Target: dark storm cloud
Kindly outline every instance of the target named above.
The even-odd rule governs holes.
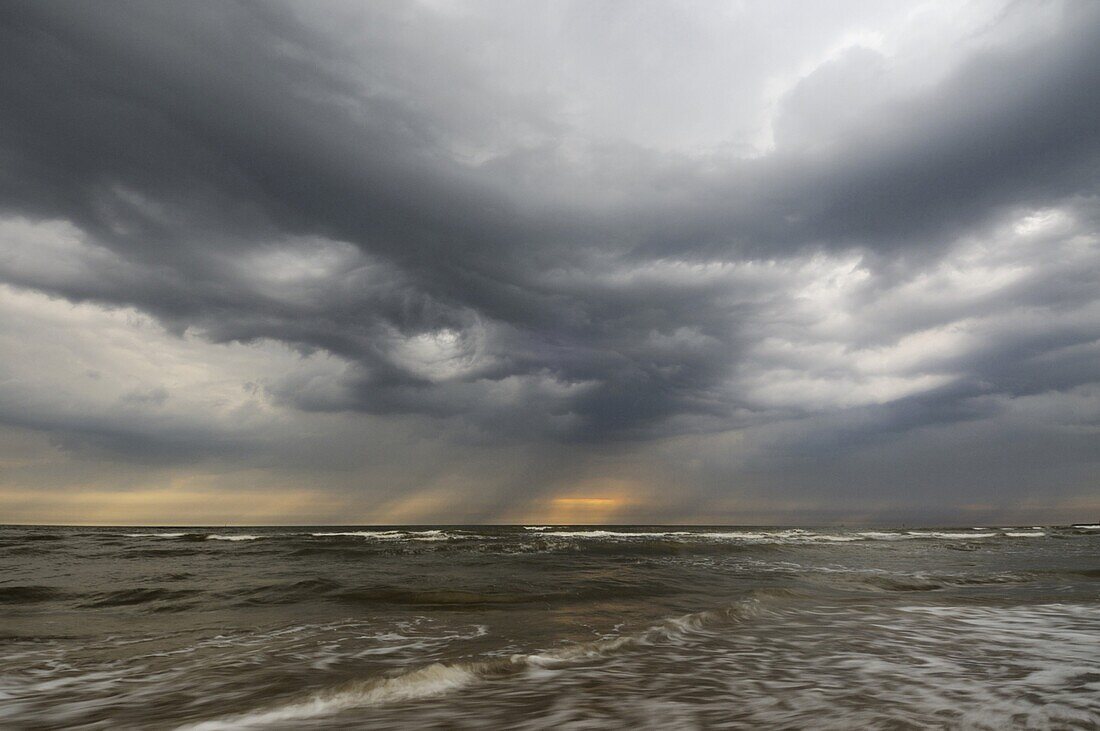
[[[576,139],[551,102],[494,88],[463,62],[462,27],[452,33],[409,6],[378,4],[366,10],[366,42],[319,29],[293,9],[266,3],[8,3],[0,7],[0,202],[4,215],[70,222],[79,233],[61,268],[0,259],[3,281],[77,301],[136,307],[181,333],[190,328],[213,342],[276,340],[301,350],[330,352],[350,364],[344,372],[290,374],[266,385],[274,400],[304,410],[462,416],[494,439],[620,440],[747,426],[814,410],[807,406],[768,403],[744,375],[768,360],[754,351],[761,341],[804,327],[794,310],[814,256],[862,255],[869,279],[859,290],[867,308],[937,266],[966,237],[981,236],[1032,210],[1059,205],[1072,213],[1077,226],[1064,237],[1095,232],[1100,139],[1100,8],[1071,3],[1055,33],[985,48],[930,87],[893,99],[884,58],[867,49],[846,51],[802,79],[779,103],[774,150],[753,159],[662,152],[633,143]],[[1069,319],[1049,327],[984,329],[977,344],[937,367],[953,381],[883,405],[856,404],[874,414],[867,433],[884,434],[980,417],[968,400],[988,393],[1033,394],[1096,381],[1096,364],[1072,349],[1094,339],[1096,319]],[[1084,258],[1065,271],[1035,271],[988,302],[939,303],[931,289],[920,305],[867,315],[863,328],[843,333],[844,347],[890,346],[909,333],[1013,307],[1080,308],[1095,300],[1095,260]],[[484,143],[492,124],[527,130],[482,160],[466,161],[456,148]],[[817,355],[807,349],[771,362],[771,368],[814,371]],[[1034,247],[1005,266],[1045,265]],[[406,24],[420,24],[427,41],[409,40]],[[832,365],[821,378],[843,376],[844,366]]]

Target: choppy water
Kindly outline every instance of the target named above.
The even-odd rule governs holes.
[[[0,728],[25,728],[643,728],[1100,728],[1100,526],[921,530],[520,527],[213,529],[0,528]]]

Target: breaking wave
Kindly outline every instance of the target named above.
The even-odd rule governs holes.
[[[398,540],[437,541],[448,540],[453,536],[442,530],[434,529],[419,531],[394,530],[374,531],[369,530],[353,531],[334,531],[309,533],[310,536],[322,538],[354,537],[387,541]]]
[[[24,728],[190,728],[636,727],[1004,728],[1022,724],[1039,728],[1100,727],[1090,694],[1097,682],[1093,647],[1100,616],[1097,605],[1099,533],[1088,524],[1066,526],[816,528],[623,526],[346,526],[57,529],[10,527],[0,533],[0,605],[5,643],[0,661],[0,726]],[[23,540],[38,533],[62,535],[62,540]]]
[[[331,715],[350,709],[387,705],[430,698],[461,689],[482,681],[519,674],[530,668],[560,668],[638,647],[675,642],[717,626],[735,623],[765,611],[767,604],[794,596],[791,591],[758,591],[755,596],[720,609],[698,612],[668,619],[639,633],[597,640],[531,654],[519,653],[504,657],[454,664],[435,663],[394,676],[357,681],[315,693],[304,699],[271,708],[184,726],[178,731],[214,731],[280,724]]]
[[[706,544],[755,546],[824,544],[835,545],[917,540],[971,543],[982,541],[1029,538],[1062,537],[1092,530],[1094,526],[1082,525],[1061,529],[1041,527],[1019,528],[973,528],[969,530],[815,530],[796,528],[772,529],[727,529],[626,530],[610,528],[579,528],[533,525],[510,529],[368,529],[257,533],[149,532],[123,534],[128,538],[157,539],[190,542],[221,541],[246,543],[260,540],[299,541],[308,551],[311,546],[368,545],[403,547],[419,544],[430,546],[474,545],[478,550],[523,552],[585,549],[598,544],[614,544],[636,548],[645,542],[652,544],[652,552],[694,550]]]
[[[138,538],[176,539],[198,541],[210,540],[231,541],[249,541],[269,537],[265,536],[248,534],[215,534],[192,532],[165,532],[163,533],[138,533],[124,534],[127,538]]]

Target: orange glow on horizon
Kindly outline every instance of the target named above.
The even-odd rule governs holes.
[[[539,521],[557,524],[611,523],[619,516],[630,501],[623,498],[598,496],[563,496],[551,499],[547,511],[539,511]]]
[[[644,497],[647,492],[644,486],[631,480],[615,478],[594,478],[571,483],[553,494],[529,504],[520,522],[532,522],[556,524],[608,524],[622,521],[649,502]]]
[[[125,490],[85,489],[62,493],[37,490],[0,488],[0,514],[13,523],[88,525],[245,525],[278,524],[296,517],[299,522],[313,522],[339,510],[340,503],[324,493],[312,490],[268,488],[258,492],[177,485],[173,487]]]
[[[566,507],[608,507],[623,503],[623,501],[615,498],[593,497],[562,497],[551,500],[555,506]]]

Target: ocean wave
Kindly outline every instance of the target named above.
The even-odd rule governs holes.
[[[65,597],[68,593],[53,587],[37,585],[18,585],[16,586],[0,586],[0,604],[26,604],[43,602]]]
[[[826,583],[831,585],[858,589],[869,588],[876,591],[895,592],[923,592],[938,591],[954,587],[1004,586],[1014,584],[1026,584],[1034,581],[1036,576],[1026,573],[1002,573],[985,575],[947,574],[918,572],[912,573],[893,573],[862,571],[836,571],[826,573]]]
[[[971,540],[979,538],[986,538],[997,537],[1003,534],[995,531],[979,532],[980,533],[968,532],[934,531],[908,531],[907,535],[917,538],[924,538],[946,540]]]
[[[387,588],[366,588],[362,589],[346,589],[336,593],[335,598],[341,601],[368,604],[383,604],[406,605],[429,607],[469,607],[491,605],[504,605],[547,601],[559,598],[559,595],[532,593],[510,593],[484,592],[454,589],[436,589],[414,590]]]
[[[125,537],[134,538],[150,538],[160,540],[171,540],[185,542],[201,542],[207,540],[211,534],[204,532],[192,532],[141,533],[129,534],[125,534]]]
[[[540,534],[539,538],[546,538],[599,539],[603,540],[621,538],[631,539],[638,538],[660,538],[677,537],[691,535],[704,535],[697,533],[691,533],[687,531],[653,532],[636,532],[601,530],[585,530],[577,531],[554,530]]]
[[[294,603],[307,599],[315,599],[324,597],[342,588],[341,584],[332,580],[320,578],[316,578],[281,584],[271,584],[240,590],[235,593],[241,604],[273,605]]]
[[[128,538],[192,542],[219,541],[245,544],[256,541],[298,542],[297,550],[313,550],[312,546],[361,546],[403,552],[415,552],[461,547],[476,551],[515,553],[551,551],[602,551],[600,544],[619,547],[626,552],[672,553],[711,550],[707,545],[790,546],[817,544],[836,545],[915,540],[955,542],[961,551],[981,541],[1026,538],[1060,538],[1091,534],[1092,528],[1086,525],[1060,528],[878,529],[841,529],[837,530],[793,528],[759,529],[617,529],[609,527],[587,528],[530,525],[499,529],[469,528],[318,530],[309,532],[221,533],[193,532],[143,532],[122,534]]]
[[[837,544],[871,541],[927,540],[970,541],[985,539],[1031,537],[1045,537],[1049,535],[1044,529],[1033,529],[1027,530],[1003,529],[972,529],[968,531],[934,530],[873,530],[841,533],[819,532],[802,529],[786,529],[770,531],[687,531],[683,530],[639,532],[635,531],[595,530],[575,531],[550,530],[539,534],[541,538],[628,542],[642,540],[706,541],[725,542],[796,544],[830,543]]]
[[[147,604],[157,602],[173,602],[198,594],[197,590],[177,589],[168,589],[157,587],[149,587],[97,593],[90,596],[88,600],[78,606],[88,608],[120,607]],[[180,608],[177,604],[163,609]]]
[[[313,537],[325,538],[336,537],[355,537],[369,539],[386,540],[442,541],[451,539],[451,534],[439,529],[417,531],[397,530],[371,531],[373,530],[316,532],[308,534]]]
[[[223,596],[235,597],[240,605],[278,605],[312,601],[319,601],[367,606],[401,606],[422,608],[465,609],[528,604],[554,604],[639,596],[651,597],[669,593],[670,587],[651,582],[625,585],[621,583],[611,582],[583,585],[560,591],[495,591],[464,589],[445,587],[419,588],[402,588],[387,586],[350,586],[330,578],[315,578],[283,584],[272,584],[240,590]]]
[[[197,541],[212,540],[237,542],[238,541],[251,541],[274,536],[269,536],[250,534],[217,534],[198,532],[162,532],[160,533],[132,533],[122,534],[126,537],[133,538],[176,539]]]
[[[797,529],[769,532],[730,531],[724,532],[705,532],[680,530],[672,531],[647,531],[643,532],[603,530],[570,531],[552,530],[542,533],[540,537],[554,539],[560,538],[606,540],[666,539],[681,540],[698,539],[720,541],[738,541],[761,542],[779,539],[797,541],[827,541],[845,542],[859,539],[851,536],[817,534]]]
[[[166,547],[140,548],[127,550],[121,557],[130,560],[139,560],[149,558],[158,558],[173,557],[194,556],[203,554],[201,548],[192,546],[170,546]]]
[[[1063,572],[1075,576],[1081,576],[1089,578],[1100,578],[1100,568],[1095,569],[1085,569]]]
[[[364,587],[348,586],[331,579],[312,579],[285,584],[272,584],[243,592],[245,604],[283,604],[321,598],[331,601],[369,605],[373,604],[384,605],[463,607],[515,604],[547,600],[551,596],[546,594],[498,593],[444,588],[415,590],[387,587]]]
[[[468,687],[482,681],[516,674],[530,668],[562,668],[573,664],[611,655],[624,649],[677,641],[694,634],[705,632],[716,625],[740,621],[763,612],[767,603],[791,597],[791,591],[757,591],[752,597],[717,610],[702,611],[668,619],[639,633],[596,640],[530,654],[518,653],[510,656],[463,663],[435,663],[394,676],[357,681],[315,693],[303,700],[229,717],[182,726],[178,731],[213,731],[275,725],[327,716],[355,708],[380,706],[435,697]]]
[[[678,539],[670,537],[661,539],[599,540],[573,539],[513,544],[505,548],[507,553],[573,553],[587,556],[646,557],[669,557],[693,555],[725,555],[750,552],[757,554],[781,550],[783,543],[776,541],[730,541]]]
[[[436,663],[394,678],[385,678],[353,684],[342,688],[318,693],[307,700],[224,719],[213,720],[180,727],[180,731],[216,731],[251,727],[276,725],[334,714],[351,708],[382,705],[404,701],[424,699],[450,692],[469,685],[479,680],[477,669],[467,666]]]
[[[681,530],[656,532],[601,530],[571,531],[552,530],[539,534],[540,538],[553,539],[570,539],[604,541],[671,540],[686,542],[696,541],[735,542],[754,544],[808,544],[819,543],[838,544],[869,541],[890,541],[926,538],[947,540],[991,538],[1005,535],[998,532],[969,533],[942,531],[863,531],[852,533],[828,533],[799,529],[786,529],[771,531],[689,531]]]

